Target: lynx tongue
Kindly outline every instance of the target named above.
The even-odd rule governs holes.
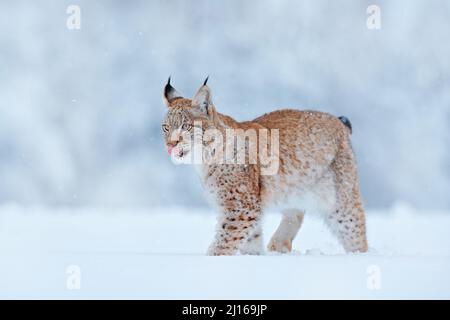
[[[167,147],[167,151],[170,156],[174,147],[172,146],[174,145],[168,145]]]

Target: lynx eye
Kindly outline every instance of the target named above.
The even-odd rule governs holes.
[[[192,127],[192,125],[188,123],[184,123],[182,126],[182,130],[186,130],[186,131],[191,129]]]
[[[162,124],[162,130],[167,133],[169,131],[169,127],[168,126],[164,124],[163,126]]]

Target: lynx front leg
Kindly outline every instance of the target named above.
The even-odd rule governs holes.
[[[240,211],[238,212],[230,212],[223,215],[219,222],[215,239],[208,251],[208,255],[235,255],[239,249],[245,254],[258,254],[263,250],[257,248],[261,243],[262,239],[259,225],[260,211]]]
[[[240,250],[241,253],[247,255],[259,255],[264,253],[263,243],[262,230],[261,223],[257,223],[257,224],[254,228],[254,230],[241,245]]]

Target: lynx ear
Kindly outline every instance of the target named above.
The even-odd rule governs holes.
[[[171,77],[169,77],[166,85],[164,88],[163,96],[163,100],[166,106],[169,107],[170,107],[170,100],[177,98],[182,98],[181,94],[174,88],[172,87],[170,83]]]
[[[211,92],[208,86],[207,87],[207,82],[209,77],[207,77],[204,82],[202,86],[199,89],[192,100],[192,107],[195,107],[200,109],[203,113],[208,114],[210,105],[212,105],[211,94]]]

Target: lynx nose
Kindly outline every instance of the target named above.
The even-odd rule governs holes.
[[[167,150],[169,154],[170,155],[174,147],[178,145],[178,143],[182,141],[183,139],[181,135],[175,139],[171,139],[167,144]]]

